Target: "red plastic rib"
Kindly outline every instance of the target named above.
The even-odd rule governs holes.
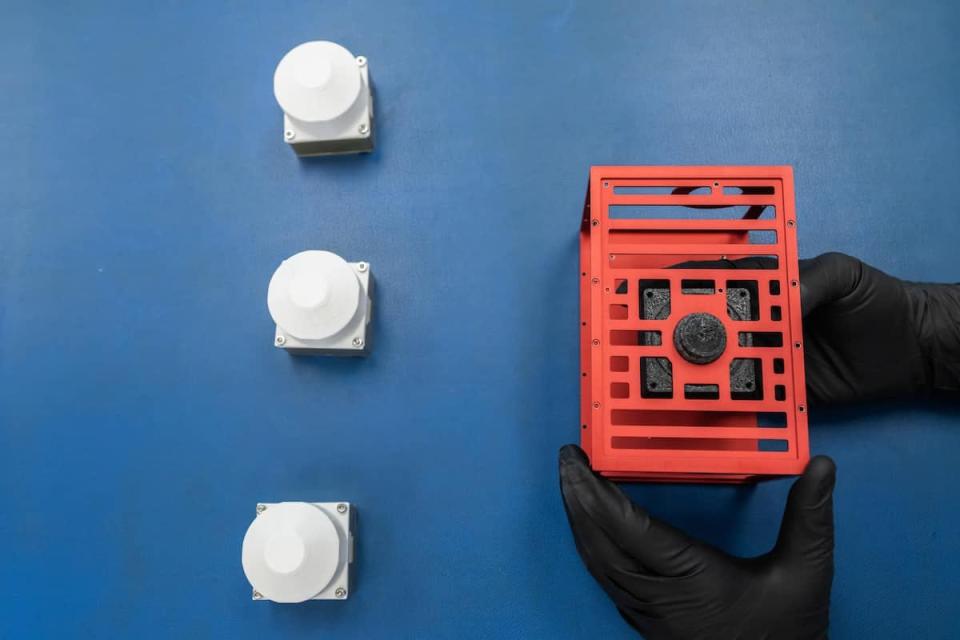
[[[581,393],[582,443],[594,469],[609,477],[635,480],[697,482],[742,482],[758,476],[797,474],[809,459],[793,177],[791,167],[629,167],[593,166],[581,230]],[[747,259],[758,260],[735,269],[684,263]],[[704,356],[697,350],[718,333],[725,334],[725,346],[709,343],[718,352]],[[675,338],[678,323],[687,316],[694,333]]]

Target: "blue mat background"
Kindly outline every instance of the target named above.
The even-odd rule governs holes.
[[[795,167],[801,252],[847,251],[904,278],[960,281],[955,172],[960,163],[960,4],[946,1],[462,2],[0,2],[0,549],[0,637],[195,638],[634,638],[576,557],[557,491],[556,450],[578,438],[577,232],[590,164],[789,164]],[[812,413],[812,448],[838,461],[836,570],[832,638],[955,637],[960,576],[960,425],[953,407],[898,406]],[[349,600],[282,607],[252,602],[240,565],[240,543],[258,500],[353,501],[361,514],[356,587]],[[282,258],[309,247],[370,261],[377,282],[375,351],[368,360],[302,360],[275,350],[265,301],[268,279]],[[273,68],[288,48],[312,39],[331,39],[368,58],[377,93],[377,149],[371,156],[299,161],[282,141],[281,115],[272,95]],[[638,486],[629,490],[653,512],[737,553],[761,553],[774,541],[789,480],[754,487]]]

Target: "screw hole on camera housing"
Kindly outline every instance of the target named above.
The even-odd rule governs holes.
[[[763,400],[763,379],[762,360],[758,358],[735,358],[730,362],[729,371],[730,397],[734,400]]]
[[[760,321],[760,313],[759,287],[757,280],[727,280],[726,284],[727,296],[727,314],[731,319],[739,321]]]
[[[644,398],[673,398],[672,378],[673,372],[672,364],[669,359],[662,357],[642,357],[640,361],[641,375],[640,396]]]

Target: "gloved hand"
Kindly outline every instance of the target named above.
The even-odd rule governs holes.
[[[814,258],[799,261],[802,308],[804,319],[805,367],[809,401],[815,405],[934,395],[957,396],[960,386],[960,285],[917,283],[900,280],[845,254],[827,253]],[[682,263],[677,268],[757,268],[771,259],[765,258]]]
[[[849,256],[838,253],[827,253],[812,259],[800,261],[800,279],[805,341],[805,363],[808,394],[812,403],[825,404],[945,393],[955,395],[960,388],[960,285],[904,282]]]
[[[827,637],[833,565],[834,530],[832,497],[835,479],[835,465],[828,457],[815,456],[790,491],[777,543],[771,552],[755,558],[738,558],[693,538],[650,516],[645,510],[630,501],[615,485],[593,473],[582,450],[570,444],[559,451],[561,491],[578,552],[590,572],[614,602],[623,617],[649,640],[671,639],[748,640],[802,640]]]

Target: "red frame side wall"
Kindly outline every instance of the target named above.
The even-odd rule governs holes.
[[[631,479],[720,482],[744,480],[757,475],[799,474],[809,459],[794,196],[792,168],[786,167],[634,167],[600,166],[592,168],[580,234],[581,276],[581,442],[595,469],[608,476]],[[627,354],[636,361],[642,353],[668,353],[674,348],[666,333],[661,348],[638,346],[619,347],[611,344],[610,331],[620,328],[643,329],[646,321],[636,319],[636,303],[632,294],[625,299],[631,315],[627,321],[608,318],[608,304],[616,298],[615,281],[619,278],[660,278],[666,274],[675,284],[681,277],[713,278],[720,282],[733,276],[780,280],[783,315],[781,323],[753,322],[749,328],[755,331],[778,329],[783,331],[784,348],[776,351],[787,363],[784,375],[776,380],[788,389],[787,401],[777,404],[765,392],[762,402],[733,401],[722,395],[720,400],[655,399],[611,397],[610,382],[635,383],[640,378],[634,366],[622,374],[611,373],[607,364],[612,355]],[[731,450],[699,451],[660,449],[624,450],[611,447],[611,437],[622,436],[645,438],[670,437],[679,433],[684,437],[724,437],[732,441],[767,437],[771,432],[759,429],[755,418],[734,426],[658,425],[613,425],[610,412],[621,409],[641,411],[766,412],[777,410],[787,414],[787,429],[777,434],[785,436],[790,448],[784,452]],[[773,220],[735,219],[696,219],[697,209],[691,208],[691,219],[620,219],[609,216],[610,204],[703,206],[768,205],[776,208]],[[777,255],[780,265],[774,270],[743,273],[724,269],[691,271],[662,269],[679,254],[696,260],[719,256]],[[709,186],[709,194],[616,194],[616,187],[641,185]],[[724,194],[724,186],[768,185],[774,187],[772,194]],[[747,243],[749,231],[775,231],[775,245]],[[702,303],[676,298],[674,320]],[[757,356],[758,350],[729,345],[730,357],[747,354],[770,361],[772,355]],[[678,387],[692,369],[684,362],[675,366]],[[634,266],[624,269],[611,262],[610,255],[633,261]],[[727,331],[747,328],[730,321]],[[655,266],[646,265],[659,257],[668,262]],[[621,237],[641,239],[641,243],[623,242]]]

